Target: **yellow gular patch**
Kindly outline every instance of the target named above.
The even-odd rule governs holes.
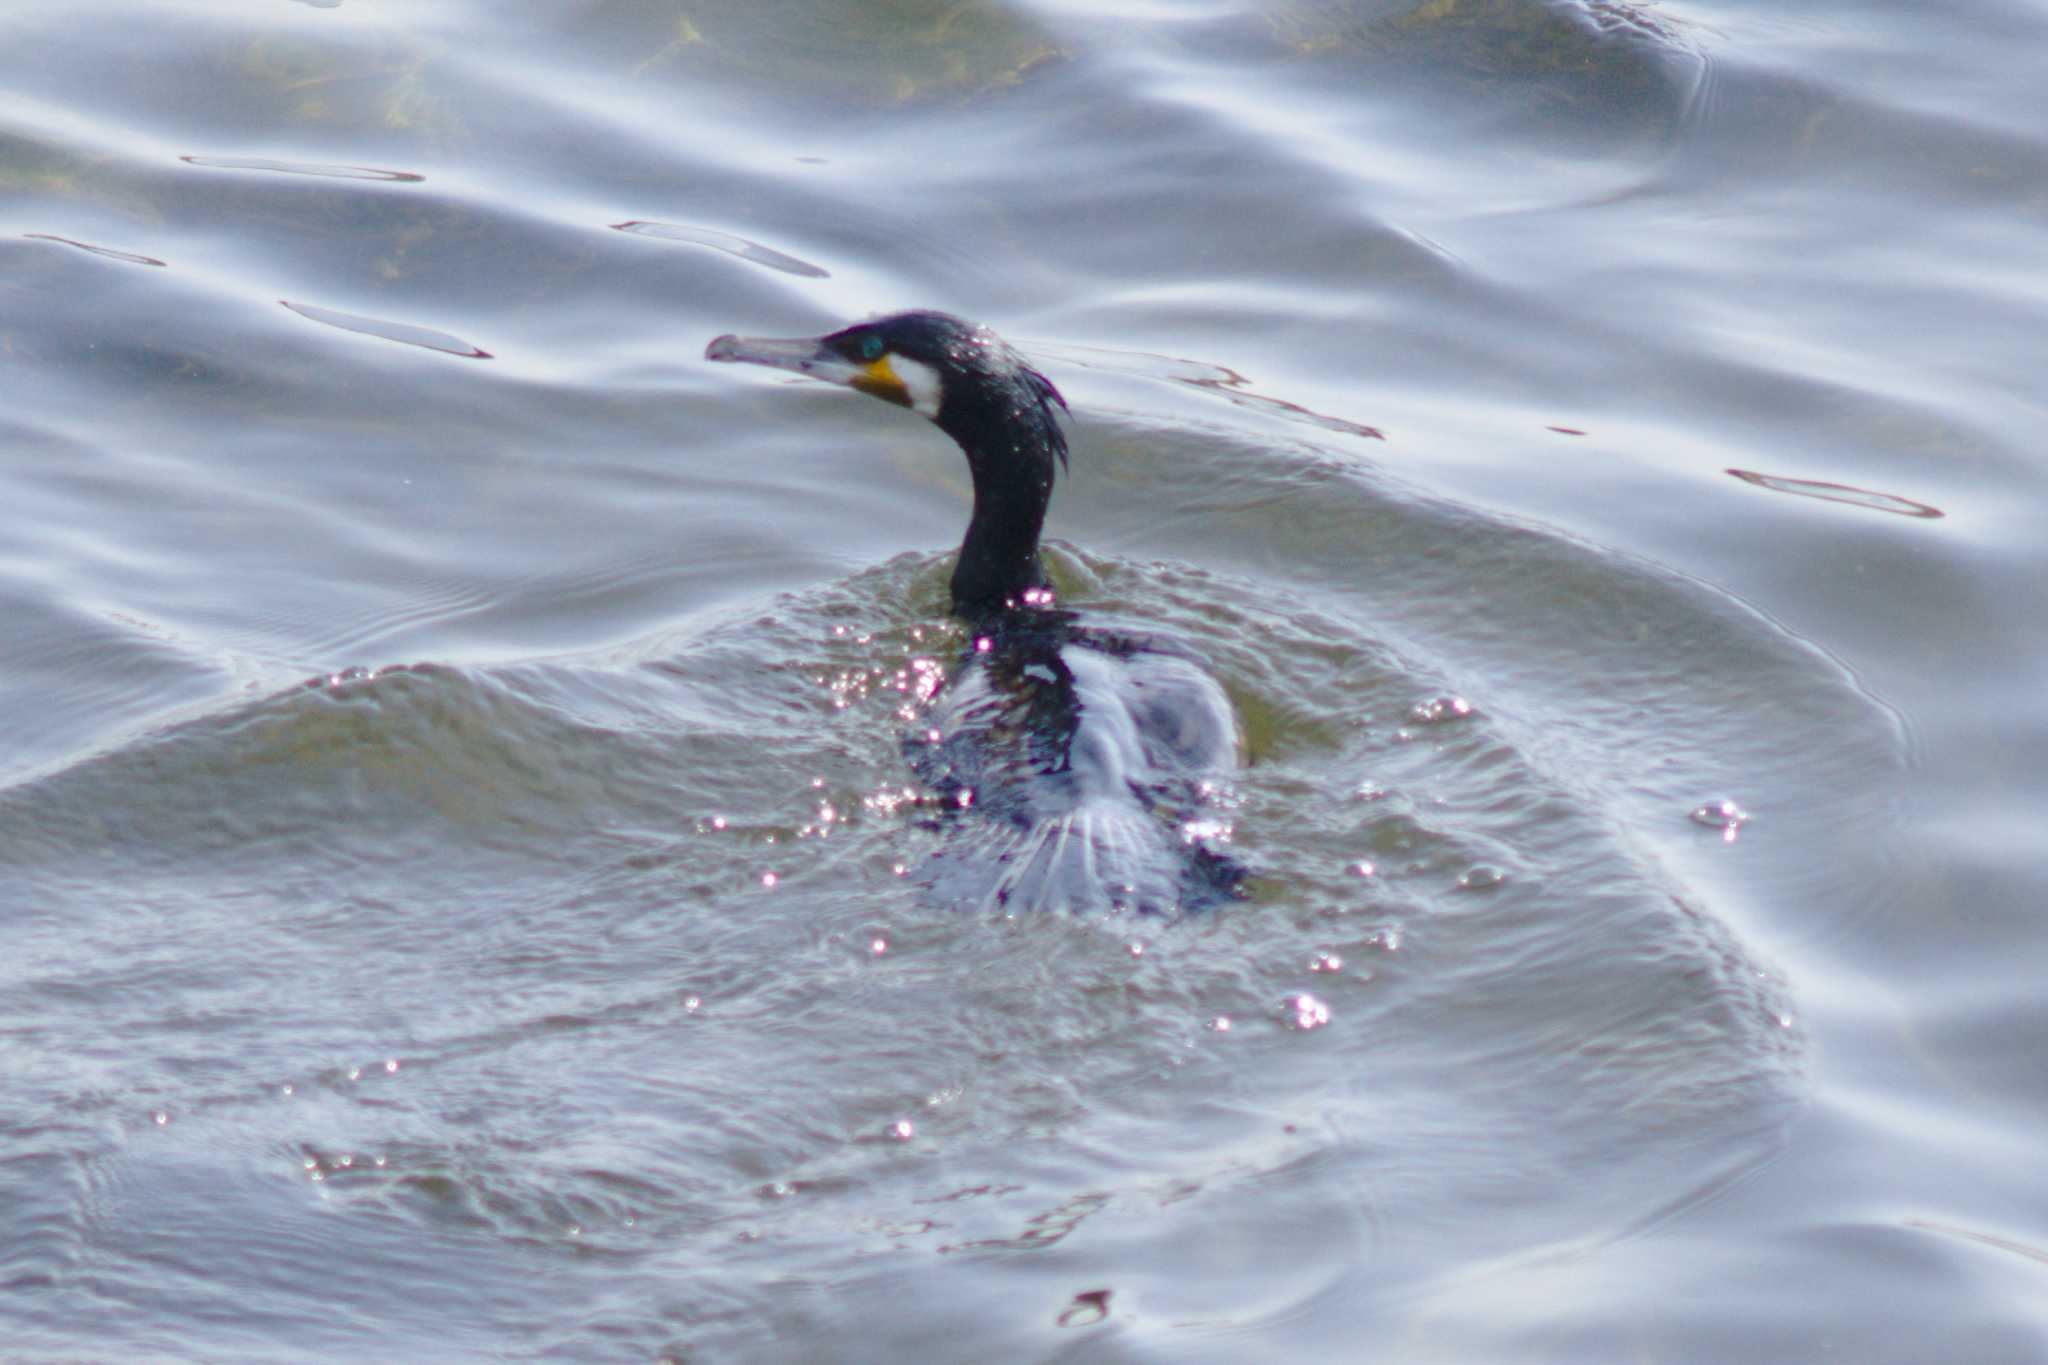
[[[851,382],[851,386],[859,391],[905,407],[912,407],[912,398],[905,384],[893,368],[890,355],[885,354],[861,368]]]

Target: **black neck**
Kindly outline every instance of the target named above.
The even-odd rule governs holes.
[[[956,410],[949,406],[938,422],[965,452],[974,488],[974,506],[952,581],[953,611],[971,621],[996,616],[1024,603],[1026,593],[1048,585],[1038,546],[1052,492],[1056,459],[1064,450],[1064,440],[1053,417],[1035,394],[1017,393],[991,411]]]
[[[999,614],[1021,603],[1027,591],[1046,587],[1047,581],[1038,546],[1046,508],[1042,500],[1034,507],[1002,506],[999,511],[991,511],[978,488],[975,506],[951,582],[954,613],[973,620]]]

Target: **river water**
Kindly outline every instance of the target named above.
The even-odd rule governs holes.
[[[25,1359],[1153,1359],[2030,1361],[2048,1359],[2048,1181],[2042,1180],[2048,797],[2042,372],[2048,369],[2048,11],[2002,0],[1802,7],[1555,0],[820,3],[90,0],[0,16],[0,612],[0,1356]],[[910,874],[948,838],[914,797],[897,736],[918,683],[963,647],[944,595],[968,487],[958,451],[913,416],[840,390],[699,359],[716,333],[798,334],[913,305],[991,322],[1062,387],[1076,414],[1049,558],[1066,606],[1202,657],[1240,712],[1247,760],[1218,798],[1247,895],[1196,916],[965,914],[934,905]]]

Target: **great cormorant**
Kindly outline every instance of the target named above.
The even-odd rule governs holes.
[[[942,312],[918,311],[877,318],[815,339],[720,337],[708,344],[706,359],[766,365],[849,387],[916,411],[954,439],[967,457],[974,490],[972,513],[951,582],[952,608],[972,630],[972,644],[904,741],[909,759],[955,829],[920,879],[948,902],[994,910],[1123,908],[1168,913],[1198,908],[1235,894],[1244,873],[1220,848],[1228,827],[1204,811],[1217,779],[1237,763],[1236,716],[1220,684],[1191,660],[1158,644],[1097,629],[1057,605],[1038,547],[1057,468],[1065,466],[1068,445],[1056,413],[1067,406],[1055,387],[994,333]]]

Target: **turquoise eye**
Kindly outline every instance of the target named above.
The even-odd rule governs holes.
[[[885,349],[884,343],[880,337],[871,335],[863,339],[860,345],[860,356],[864,361],[873,362],[881,357]]]

